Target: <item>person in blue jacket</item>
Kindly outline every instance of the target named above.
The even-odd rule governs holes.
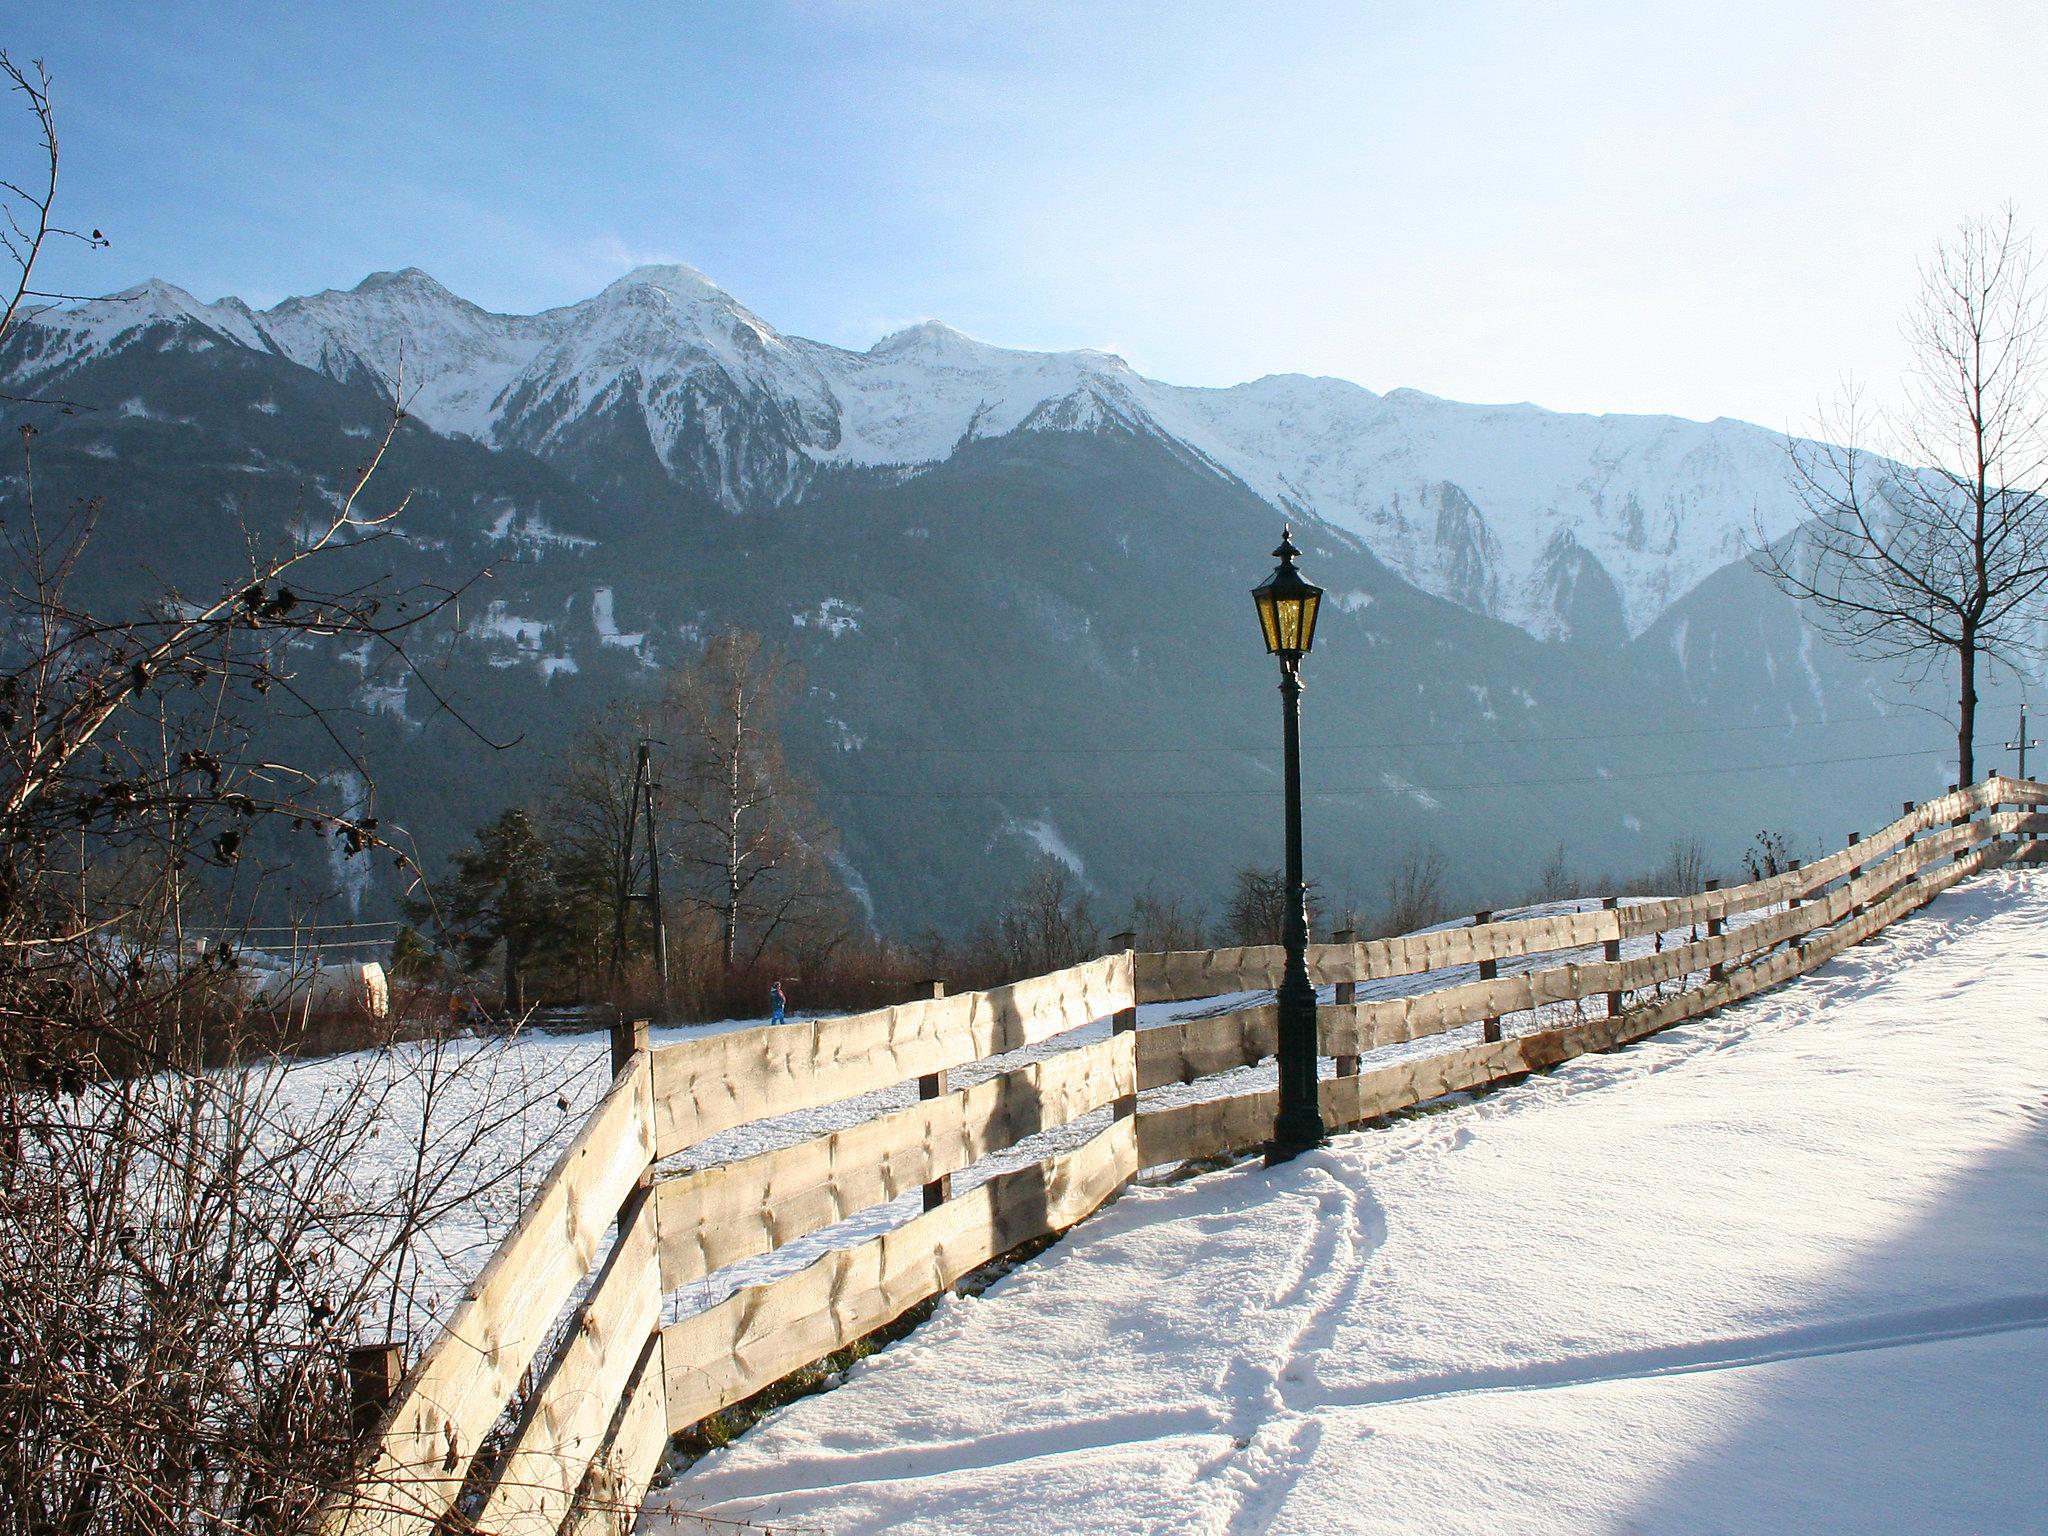
[[[769,997],[771,1005],[771,1023],[780,1024],[785,1021],[786,1000],[780,979],[771,982]]]

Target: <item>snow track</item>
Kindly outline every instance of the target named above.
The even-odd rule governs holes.
[[[653,1500],[643,1530],[699,1529],[698,1515],[824,1532],[1972,1531],[2041,1529],[2048,1493],[2048,967],[2048,875],[2011,872],[1978,879],[1799,983],[1640,1043],[1383,1130],[1351,1135],[1278,1171],[1252,1164],[1134,1191],[977,1299],[950,1299],[919,1332],[690,1469]]]

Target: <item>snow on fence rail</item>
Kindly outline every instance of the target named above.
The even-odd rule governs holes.
[[[649,1049],[644,1025],[615,1042],[616,1079],[440,1335],[409,1372],[367,1445],[361,1476],[326,1514],[327,1533],[427,1536],[461,1501],[473,1528],[500,1536],[586,1536],[629,1529],[670,1436],[879,1328],[989,1261],[1085,1218],[1142,1169],[1252,1148],[1269,1138],[1277,1101],[1270,1090],[1147,1107],[1139,1093],[1255,1064],[1275,1050],[1274,1009],[1249,1008],[1137,1030],[1136,1006],[1276,986],[1283,952],[1267,947],[1148,954],[1124,952],[1006,987],[836,1018],[755,1028]],[[1482,923],[1363,943],[1310,946],[1310,976],[1347,1000],[1319,1009],[1321,1045],[1340,1071],[1320,1084],[1325,1120],[1343,1127],[1632,1040],[1801,974],[1881,929],[1971,873],[2048,848],[2048,784],[1997,777],[1921,806],[1879,833],[1806,867],[1727,890],[1575,913]],[[922,1187],[923,1214],[663,1326],[664,1299],[682,1287]],[[794,1144],[669,1175],[657,1166],[725,1129],[901,1084],[917,1078],[921,1101]],[[986,1157],[1107,1107],[1108,1125],[1079,1144],[953,1194],[947,1179]],[[1045,1042],[1108,1017],[1112,1033],[948,1092],[947,1071]],[[1479,979],[1361,1003],[1356,984],[1476,966]],[[1480,1040],[1360,1071],[1360,1056],[1477,1023]],[[1604,957],[1496,975],[1497,963],[1597,946]],[[529,1378],[523,1411],[486,1468],[477,1453]],[[1599,998],[1600,1013],[1546,1028],[1543,1006]],[[1624,960],[1622,942],[1647,938],[1654,948]],[[1523,1013],[1532,1027],[1505,1032],[1501,1021]]]

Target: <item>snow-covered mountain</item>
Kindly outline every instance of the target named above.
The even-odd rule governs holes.
[[[843,468],[913,474],[947,461],[964,443],[1023,431],[1089,431],[1111,422],[1160,439],[1281,508],[1351,533],[1410,584],[1539,637],[1615,645],[1644,632],[1706,575],[1739,556],[1759,526],[1773,538],[1797,523],[1780,436],[1738,421],[1559,414],[1528,405],[1468,406],[1403,389],[1380,395],[1342,380],[1281,374],[1222,390],[1180,387],[1145,378],[1106,352],[1024,352],[981,343],[932,321],[894,333],[861,353],[784,335],[689,266],[634,270],[586,301],[531,316],[496,315],[463,300],[417,269],[371,275],[355,288],[290,299],[259,313],[234,298],[208,305],[160,281],[41,317],[34,352],[51,371],[118,347],[135,331],[165,320],[201,326],[228,343],[265,349],[339,380],[378,379],[402,389],[413,414],[440,432],[565,460],[590,451],[593,431],[628,432],[676,482],[737,513],[801,502],[820,474]]]
[[[372,763],[379,816],[412,830],[435,868],[492,812],[540,793],[589,720],[626,717],[720,625],[739,624],[771,640],[805,671],[786,745],[841,832],[837,864],[854,898],[889,932],[975,922],[1034,855],[1057,857],[1110,907],[1148,886],[1213,900],[1234,868],[1271,857],[1272,674],[1243,601],[1286,514],[1332,602],[1319,636],[1303,761],[1319,878],[1336,901],[1367,906],[1406,851],[1437,849],[1474,906],[1517,893],[1545,858],[1606,874],[1650,868],[1677,839],[1703,837],[1723,868],[1764,824],[1814,850],[1950,778],[1948,735],[1879,675],[1815,636],[1801,611],[1737,558],[1752,515],[1773,531],[1791,521],[1777,438],[1744,425],[1478,407],[1294,376],[1205,391],[1152,382],[1107,354],[1012,352],[924,323],[856,352],[785,336],[688,268],[635,272],[583,303],[533,316],[491,315],[412,270],[259,310],[154,284],[43,316],[0,342],[9,420],[33,424],[36,495],[101,508],[80,597],[116,612],[233,582],[248,539],[286,540],[350,478],[397,388],[410,404],[372,487],[406,503],[395,537],[336,552],[337,579],[465,592],[411,649],[420,669],[363,646],[304,653],[302,682],[354,747],[349,756],[310,722],[270,721],[278,751],[345,786]],[[393,896],[382,877],[275,850],[275,859],[370,911]],[[16,517],[28,477],[0,470],[0,521]]]

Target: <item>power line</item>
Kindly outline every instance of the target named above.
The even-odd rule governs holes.
[[[1876,714],[1854,717],[1741,725],[1688,727],[1588,733],[1564,733],[1511,737],[1446,737],[1385,740],[1368,743],[1303,745],[1304,753],[1364,752],[1429,747],[1453,747],[1483,749],[1562,742],[1677,738],[1765,731],[1772,732],[1877,723],[1897,718],[1892,715]],[[1258,746],[1157,746],[1073,744],[1038,746],[921,742],[869,743],[864,740],[855,748],[840,742],[793,742],[797,746],[832,755],[905,754],[1012,756],[1031,755],[1259,755],[1273,750],[1271,743]]]
[[[1328,799],[1372,795],[1403,795],[1602,783],[1614,783],[1766,772],[1943,755],[1953,749],[1945,746],[1885,753],[1809,759],[1787,762],[1612,773],[1598,772],[1532,779],[1475,781],[1433,785],[1409,784],[1330,788],[1305,787],[1303,793]],[[1281,788],[1056,790],[1029,787],[944,790],[828,788],[819,789],[820,796],[842,798],[949,800],[1011,799],[1068,800],[1162,798],[1276,798],[1284,792]]]

